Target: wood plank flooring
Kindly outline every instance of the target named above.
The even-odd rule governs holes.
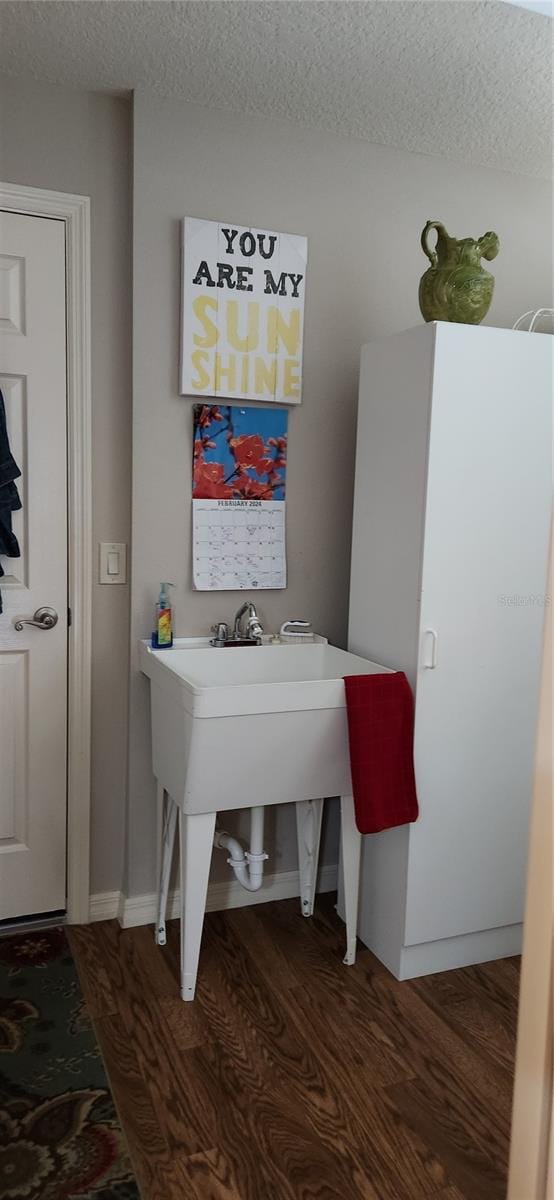
[[[342,966],[343,928],[328,896],[321,896],[312,920],[302,918],[297,899],[206,916],[196,1002],[184,1005],[180,999],[178,977],[178,924],[170,923],[166,948],[155,947],[151,927],[122,931],[116,922],[104,922],[68,931],[144,1200],[505,1200],[519,977],[515,958],[399,984],[369,952],[361,947],[355,968]]]

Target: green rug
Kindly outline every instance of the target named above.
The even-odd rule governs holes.
[[[7,1200],[138,1200],[139,1193],[119,1124],[94,1032],[82,995],[76,969],[63,928],[0,938],[0,1198]]]

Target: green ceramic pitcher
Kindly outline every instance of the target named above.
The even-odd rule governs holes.
[[[499,239],[496,233],[489,231],[477,240],[470,238],[458,240],[449,236],[443,224],[437,221],[428,221],[422,231],[421,245],[431,264],[420,280],[419,291],[419,303],[422,314],[426,322],[437,320],[462,323],[479,324],[488,312],[493,297],[494,277],[481,266],[481,259],[493,260],[499,251]],[[429,243],[429,232],[434,229],[437,235],[436,248],[432,249]]]

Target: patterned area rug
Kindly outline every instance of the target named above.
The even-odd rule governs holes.
[[[62,928],[0,938],[0,1198],[8,1200],[139,1200],[139,1193],[123,1138],[93,1028],[81,993],[78,975]]]

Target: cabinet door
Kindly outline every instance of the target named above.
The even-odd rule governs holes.
[[[407,945],[520,922],[522,918],[542,635],[546,597],[547,548],[551,498],[552,338],[491,328],[439,325],[437,331],[426,509],[417,690],[415,758],[421,816],[410,832],[406,941]]]

